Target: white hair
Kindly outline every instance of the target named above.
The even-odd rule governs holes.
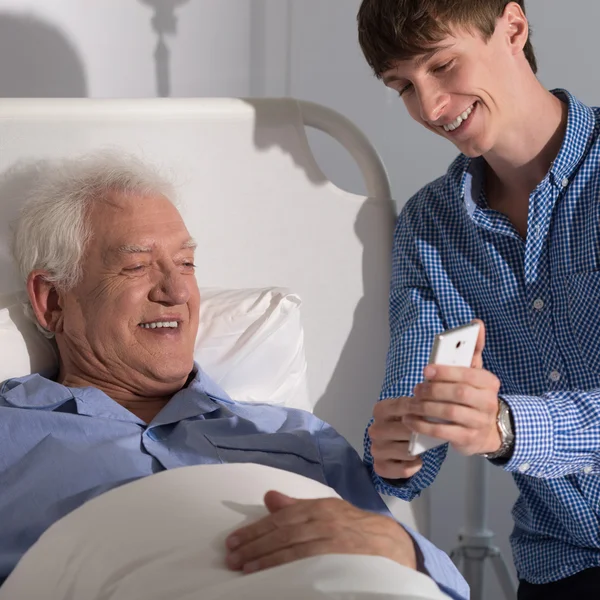
[[[14,229],[12,250],[22,278],[25,283],[33,270],[47,271],[46,279],[56,284],[57,288],[68,291],[80,282],[82,275],[82,261],[86,247],[92,236],[92,224],[88,218],[91,205],[114,193],[130,196],[164,196],[176,205],[173,184],[156,170],[132,155],[110,151],[101,151],[77,157],[44,162],[36,170],[35,180],[23,199],[24,203]],[[39,324],[29,301],[25,301],[25,311],[47,338],[54,335]]]

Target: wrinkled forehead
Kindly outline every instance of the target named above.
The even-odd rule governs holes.
[[[194,249],[195,245],[177,208],[172,202],[163,196],[149,196],[113,194],[93,204],[87,215],[91,236],[89,243],[90,247],[94,247],[102,254],[110,250],[128,247],[132,249],[137,247],[156,250],[162,248],[189,248]]]

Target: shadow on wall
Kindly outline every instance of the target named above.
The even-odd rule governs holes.
[[[359,301],[354,312],[353,325],[327,388],[315,406],[315,414],[324,421],[335,424],[356,447],[361,447],[364,433],[372,414],[384,376],[389,335],[388,320],[389,273],[384,267],[390,261],[395,220],[392,207],[378,199],[369,198],[360,209],[355,224],[355,232],[363,245],[362,271],[364,295]],[[427,493],[409,504],[396,498],[385,499],[393,515],[401,521],[410,524],[410,517],[414,518],[417,530],[425,536],[429,535],[429,497]],[[351,397],[340,398],[340,390],[346,388],[349,381],[354,383]],[[374,244],[377,237],[389,240],[389,245],[382,244],[380,239]],[[374,216],[383,211],[386,218]],[[372,318],[374,314],[383,315],[380,319]],[[364,375],[359,379],[355,376],[357,372]]]
[[[266,12],[267,8],[264,0],[252,0],[250,14],[250,48],[249,54],[250,88],[249,93],[250,97],[264,97],[267,85],[266,60],[266,38],[267,34],[266,27]]]
[[[363,245],[362,265],[363,295],[355,309],[352,327],[326,390],[315,406],[315,414],[325,421],[336,423],[337,427],[343,430],[355,447],[361,447],[363,435],[372,413],[384,375],[389,336],[387,314],[389,271],[386,267],[389,263],[394,223],[392,207],[378,199],[368,198],[359,210],[354,228],[355,234]],[[340,390],[347,389],[348,381],[353,381],[352,397],[340,397]],[[359,372],[363,374],[359,381],[355,374]]]
[[[283,103],[281,99],[273,98],[264,99],[242,99],[253,109],[255,116],[254,145],[258,150],[266,152],[275,145],[293,160],[295,165],[304,171],[307,178],[316,185],[327,185],[329,181],[317,163],[308,142],[305,126],[295,100],[290,98]]]
[[[361,206],[354,225],[354,233],[363,246],[362,267],[363,294],[354,311],[352,326],[330,380],[322,396],[317,399],[314,412],[321,419],[332,424],[360,451],[363,435],[372,413],[373,406],[377,401],[384,376],[389,337],[388,320],[389,271],[395,222],[395,211],[393,203],[381,198],[369,198]],[[290,120],[293,113],[285,103],[263,99],[246,101],[255,110],[254,146],[265,152],[277,145],[315,185],[325,185],[328,181],[316,161],[305,136],[305,127],[301,120]],[[414,518],[418,529],[423,533],[428,534],[429,506],[427,496],[409,505],[400,501],[390,501],[393,514],[402,519],[410,512]],[[298,128],[301,134],[286,131],[293,127]],[[353,387],[349,390],[349,381]]]
[[[29,15],[6,13],[0,13],[0,97],[10,98],[29,97],[84,97],[88,95],[85,69],[77,50],[62,31],[54,25]]]
[[[157,35],[157,43],[154,54],[155,68],[157,88],[157,95],[160,97],[169,97],[171,93],[170,60],[170,51],[164,38],[169,35],[174,36],[177,32],[177,18],[175,12],[176,8],[189,2],[189,0],[138,0],[144,5],[151,7],[154,11],[151,23],[153,30]]]
[[[363,295],[355,310],[352,328],[328,386],[323,395],[316,403],[315,412],[320,418],[331,423],[356,446],[360,447],[363,434],[378,396],[383,378],[388,347],[388,318],[389,268],[395,219],[393,204],[385,199],[370,198],[363,203],[358,213],[353,232],[363,245],[362,267]],[[296,166],[303,170],[308,180],[317,185],[325,185],[329,182],[317,163],[306,137],[306,128],[292,98],[287,102],[269,99],[245,100],[253,108],[255,115],[254,145],[258,149],[265,152],[275,145],[293,161]],[[342,392],[347,386],[349,381],[356,381],[356,372],[363,372],[359,388],[353,390],[351,398],[346,398]]]

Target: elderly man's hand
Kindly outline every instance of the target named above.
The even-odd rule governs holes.
[[[412,399],[407,397],[383,399],[375,405],[373,413],[374,420],[369,429],[369,436],[371,440],[371,453],[374,460],[373,467],[376,473],[381,477],[389,479],[400,479],[410,477],[418,472],[423,464],[421,458],[410,455],[408,448],[411,435],[411,431],[402,420],[409,413]]]
[[[231,534],[227,539],[227,563],[230,568],[249,573],[284,564],[300,559],[325,554],[352,554],[375,555],[389,558],[405,566],[416,568],[416,555],[413,540],[403,527],[389,517],[361,510],[342,500],[333,498],[313,500],[298,500],[274,491],[265,494],[265,503],[270,515]]]

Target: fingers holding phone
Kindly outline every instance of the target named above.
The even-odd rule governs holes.
[[[374,470],[381,477],[388,479],[398,479],[409,478],[420,470],[423,464],[421,458],[411,455],[409,448],[409,442],[411,438],[412,432],[403,422],[403,417],[408,414],[412,398],[402,397],[382,400],[376,404],[373,413],[374,420],[369,429],[369,436],[371,440],[371,451],[374,461]]]
[[[497,423],[499,405],[498,394],[501,384],[496,376],[483,368],[482,354],[485,343],[485,330],[481,321],[475,321],[468,325],[444,332],[436,336],[431,353],[430,363],[424,370],[425,381],[415,387],[413,400],[403,421],[416,434],[411,438],[410,451],[415,455],[448,441],[459,453],[467,455],[495,452],[501,445],[501,438]]]
[[[443,365],[467,368],[482,364],[482,354],[485,343],[485,335],[482,322],[478,320],[465,325],[448,330],[438,334],[434,338],[429,357],[429,365]],[[438,405],[425,404],[425,400],[431,400],[431,398],[419,397],[418,391],[423,389],[425,385],[421,384],[414,389],[415,397],[407,414],[406,422],[413,432],[409,444],[409,451],[415,456],[419,455],[426,451],[449,441],[446,437],[448,429],[430,425],[444,423],[448,424],[453,420],[447,417],[441,416],[440,412],[448,413],[449,405],[442,406],[443,412]],[[452,416],[456,417],[456,411],[452,411]],[[436,388],[439,397],[440,391]]]
[[[484,322],[478,319],[476,319],[471,322],[471,325],[477,327],[478,332],[475,344],[472,360],[470,364],[471,368],[475,368],[479,369],[483,368],[483,358],[482,356],[485,345],[485,337],[486,335]]]

